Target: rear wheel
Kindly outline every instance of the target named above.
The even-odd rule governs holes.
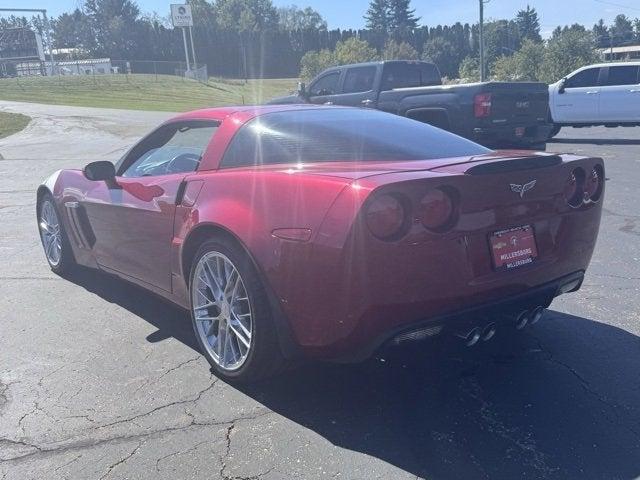
[[[50,194],[45,194],[42,198],[37,210],[38,214],[38,223],[40,234],[45,256],[50,266],[51,270],[58,274],[61,274],[67,271],[73,266],[74,262],[72,251],[55,205],[53,198]]]
[[[217,375],[229,380],[249,381],[271,376],[283,367],[283,359],[279,347],[267,295],[254,266],[243,250],[224,239],[204,242],[197,253],[191,269],[190,282],[191,315],[195,334],[202,351]]]

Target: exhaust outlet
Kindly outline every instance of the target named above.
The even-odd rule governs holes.
[[[483,341],[487,341],[491,339],[495,335],[496,331],[496,327],[495,323],[491,323],[487,325],[486,325],[482,331],[481,337]]]
[[[529,323],[530,317],[529,311],[525,310],[524,310],[516,317],[516,321],[515,326],[517,330],[523,330],[527,325]]]
[[[542,317],[544,313],[545,309],[545,308],[541,306],[536,306],[532,311],[530,315],[530,319],[529,324],[532,325],[536,324]]]
[[[474,345],[481,339],[482,331],[480,327],[476,327],[465,333],[460,333],[456,335],[463,340],[465,346],[470,347]]]

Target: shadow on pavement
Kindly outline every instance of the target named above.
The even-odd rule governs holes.
[[[640,145],[640,139],[621,139],[611,138],[607,139],[589,138],[564,138],[555,138],[548,140],[548,143],[570,144],[601,145]]]
[[[450,340],[416,344],[400,349],[389,349],[361,365],[311,364],[260,384],[235,387],[277,413],[321,435],[336,446],[376,457],[414,475],[431,479],[632,479],[640,475],[640,338],[621,329],[588,319],[549,310],[539,324],[513,337],[506,327],[492,341],[469,350]],[[142,290],[102,274],[81,271],[68,279],[128,310],[159,328],[149,341],[173,337],[196,350],[196,343],[186,314]]]

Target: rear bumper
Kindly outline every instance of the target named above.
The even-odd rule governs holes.
[[[538,306],[547,308],[554,298],[562,294],[577,291],[580,287],[584,279],[584,271],[579,271],[551,281],[522,293],[471,306],[446,314],[439,315],[435,317],[424,319],[384,332],[359,348],[342,356],[333,359],[337,361],[348,362],[355,362],[367,359],[378,349],[384,345],[402,336],[428,329],[439,334],[460,331],[485,323],[496,322],[515,315],[523,310],[530,310]]]
[[[543,123],[545,124],[529,125],[510,124],[508,125],[494,125],[486,127],[474,127],[470,133],[470,138],[478,143],[489,147],[498,148],[523,148],[532,147],[547,141],[553,128],[553,124]],[[517,135],[518,129],[524,129],[524,134],[521,136]]]

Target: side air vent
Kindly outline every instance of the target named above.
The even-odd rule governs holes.
[[[556,166],[562,164],[562,157],[555,155],[549,155],[545,156],[536,156],[503,160],[496,161],[492,161],[473,166],[466,171],[467,174],[474,175],[478,175],[493,174],[535,169]]]

